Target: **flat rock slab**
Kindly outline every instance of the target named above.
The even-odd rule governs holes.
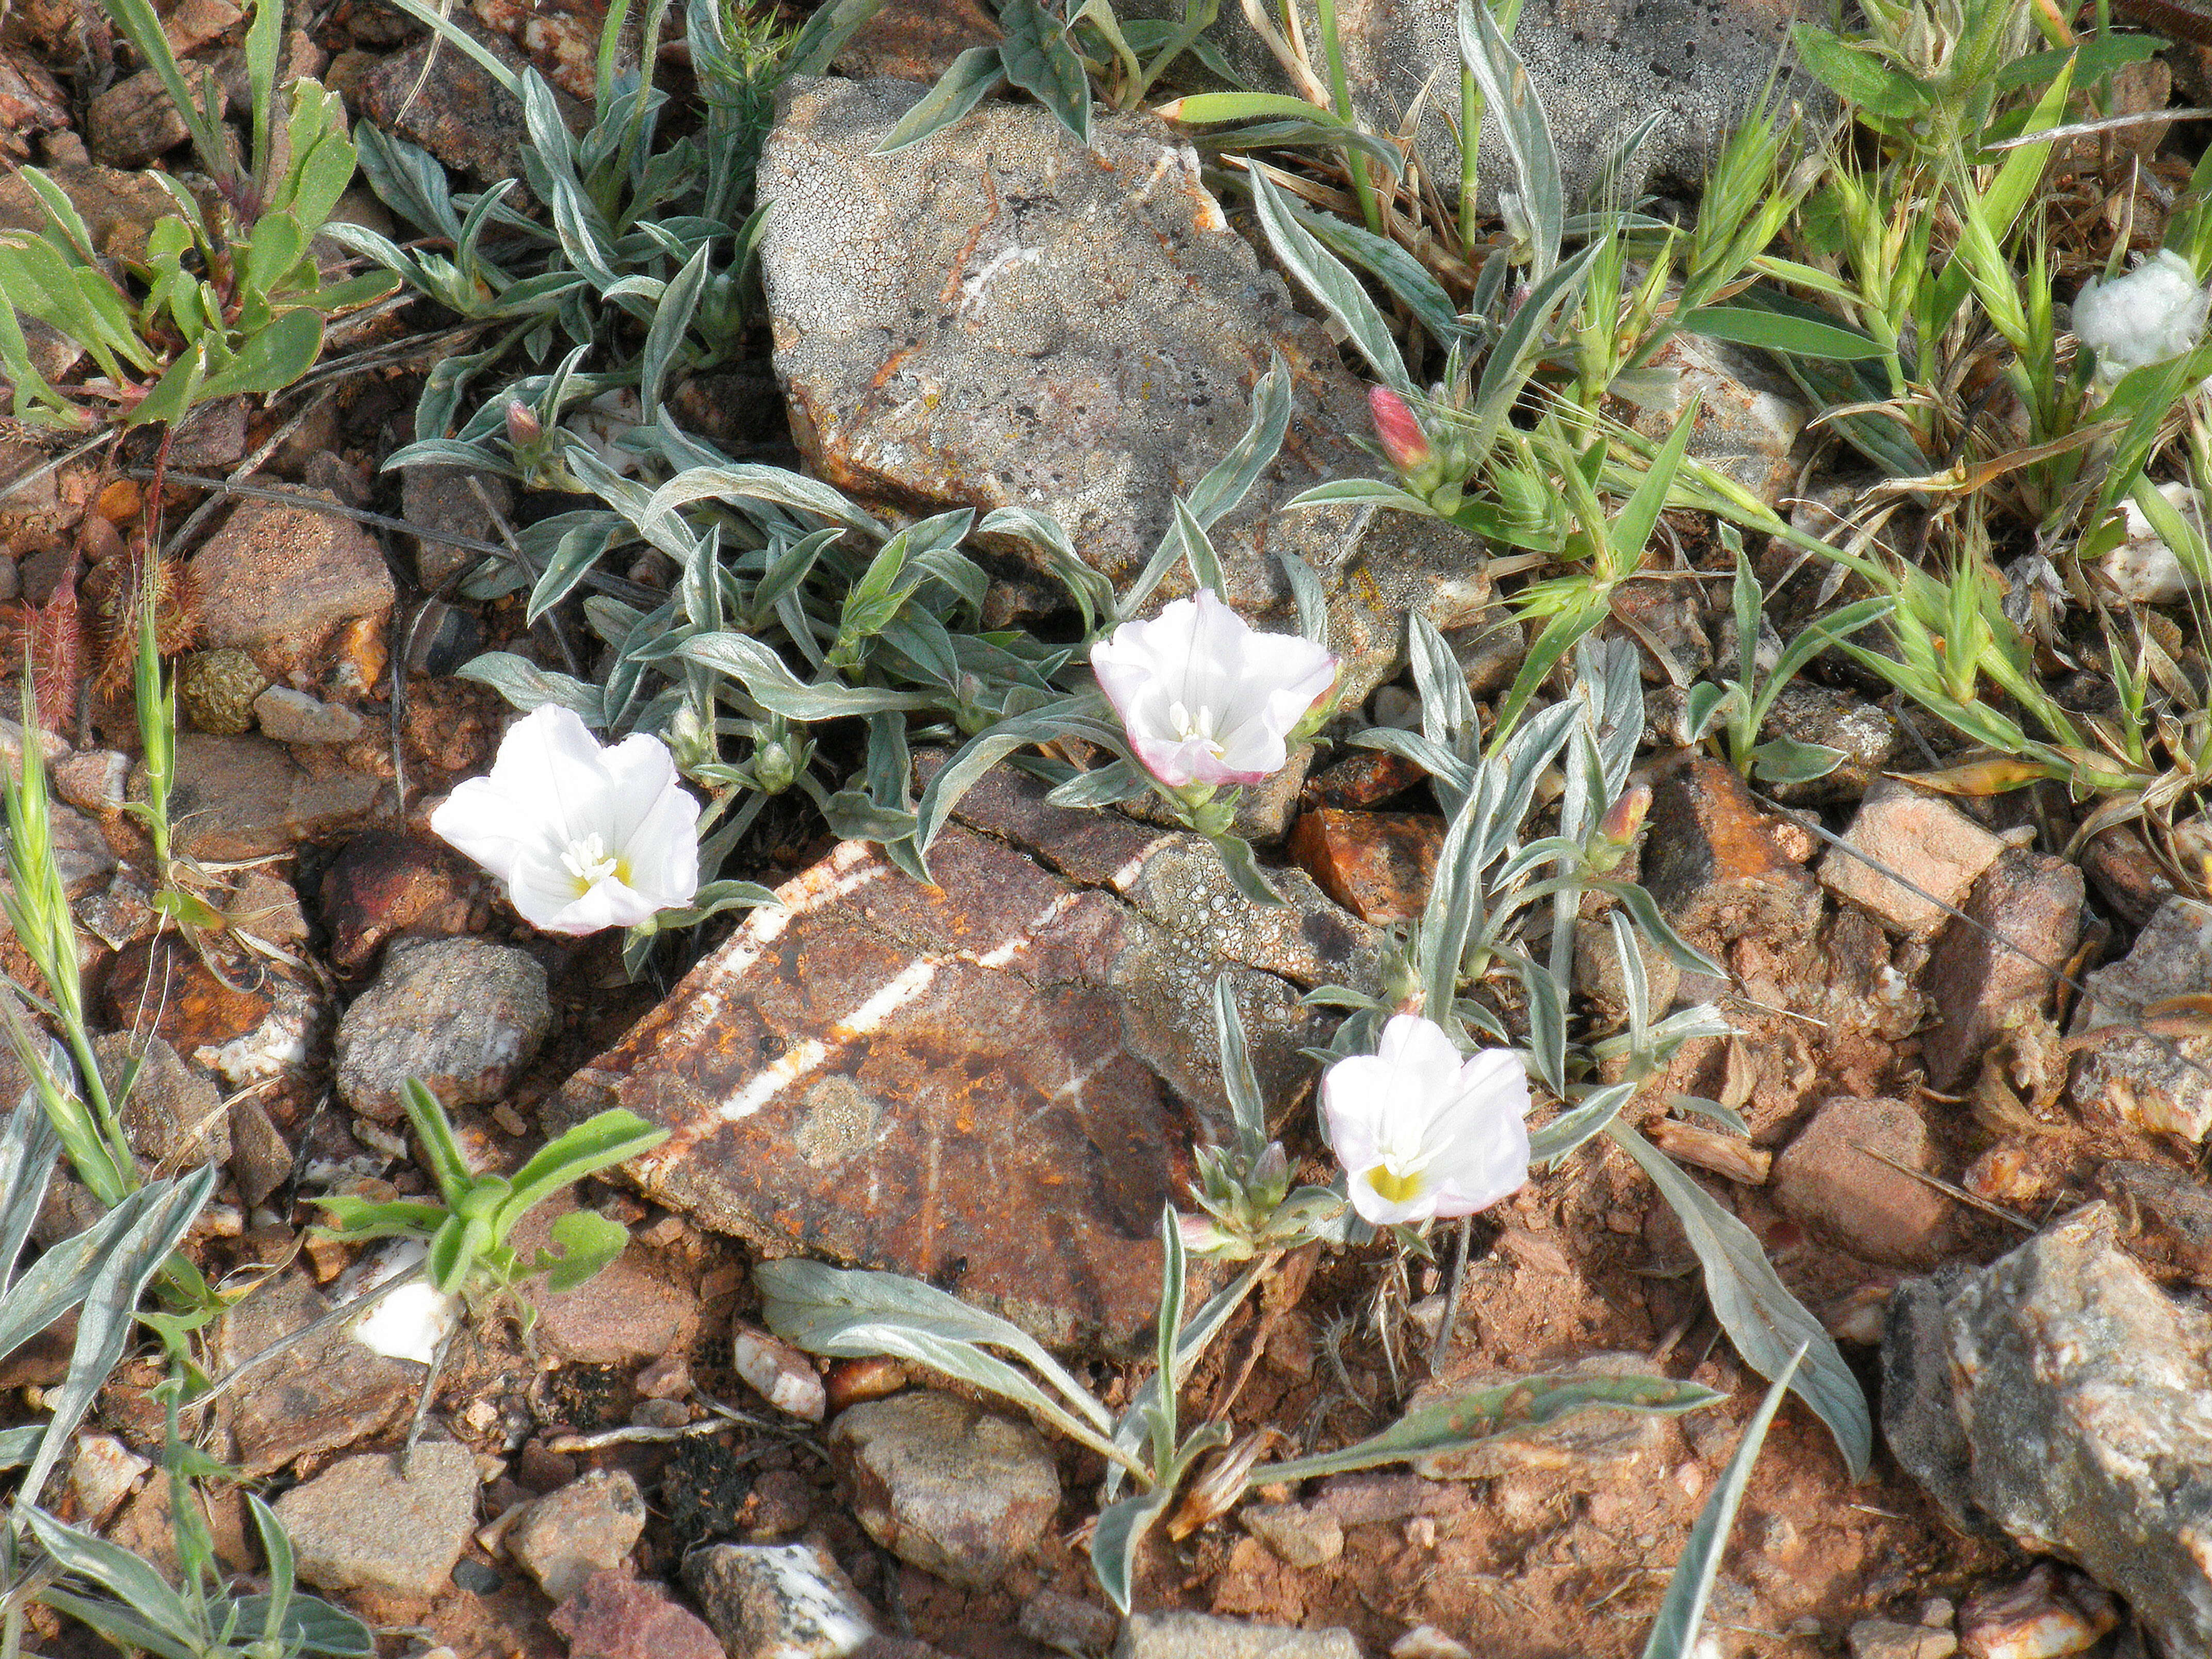
[[[1195,152],[1157,118],[1100,112],[1088,151],[1036,105],[989,103],[950,130],[884,157],[871,153],[925,91],[909,82],[789,81],[759,169],[759,199],[772,208],[761,251],[778,372],[787,387],[793,433],[815,471],[860,499],[905,510],[1026,507],[1054,516],[1083,558],[1121,585],[1135,576],[1171,523],[1173,495],[1188,490],[1240,438],[1249,418],[1253,386],[1279,351],[1296,378],[1295,406],[1285,446],[1240,507],[1212,527],[1231,601],[1248,617],[1289,629],[1293,611],[1274,552],[1293,551],[1311,564],[1329,596],[1334,644],[1348,662],[1348,695],[1364,695],[1398,654],[1410,609],[1449,629],[1473,621],[1488,591],[1467,538],[1431,521],[1351,508],[1275,514],[1289,496],[1331,477],[1374,477],[1378,465],[1351,439],[1370,429],[1364,390],[1320,324],[1298,314],[1281,279],[1262,268],[1200,179]],[[1000,591],[1015,611],[1065,602],[1027,543],[984,538],[1029,585]],[[1178,567],[1159,597],[1187,592],[1188,574]]]
[[[274,1508],[293,1540],[301,1579],[324,1589],[380,1591],[425,1601],[446,1590],[473,1525],[477,1476],[474,1456],[466,1447],[449,1441],[417,1443],[404,1472],[396,1455],[367,1454],[346,1457],[276,1500]]]
[[[911,880],[866,843],[848,842],[780,890],[785,908],[759,910],[617,1047],[586,1066],[544,1108],[551,1130],[621,1105],[674,1132],[622,1173],[651,1197],[770,1254],[804,1254],[918,1276],[994,1310],[1053,1345],[1131,1351],[1148,1325],[1158,1297],[1161,1206],[1182,1196],[1193,1137],[1222,1119],[1208,997],[1217,975],[1231,973],[1271,1103],[1287,1108],[1312,1073],[1296,1051],[1322,1034],[1297,994],[1325,976],[1373,983],[1375,940],[1293,872],[1281,878],[1303,902],[1262,913],[1235,896],[1204,843],[1106,815],[1048,809],[1030,785],[995,776],[969,803],[998,833],[952,823],[930,851],[935,888]],[[1021,849],[1026,837],[1053,848],[1052,862]]]

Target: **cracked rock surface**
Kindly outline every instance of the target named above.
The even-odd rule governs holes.
[[[1128,1351],[1152,1318],[1158,1293],[1159,1212],[1189,1178],[1188,1146],[1224,1111],[1209,1012],[1215,976],[1231,974],[1268,1098],[1291,1101],[1304,1073],[1296,1051],[1321,1035],[1297,995],[1323,978],[1373,983],[1375,941],[1295,872],[1280,877],[1294,902],[1265,912],[1235,896],[1205,843],[1120,818],[1047,807],[1041,787],[1000,771],[974,793],[930,851],[934,888],[911,880],[865,843],[847,842],[779,890],[785,908],[759,910],[620,1044],[581,1070],[544,1109],[550,1130],[617,1104],[672,1128],[670,1140],[623,1170],[650,1196],[769,1254],[804,1253],[918,1276],[970,1297],[1056,1346]]]

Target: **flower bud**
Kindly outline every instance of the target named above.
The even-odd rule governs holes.
[[[1286,1154],[1280,1142],[1271,1142],[1255,1161],[1247,1180],[1248,1194],[1260,1211],[1271,1213],[1282,1201],[1289,1188],[1291,1172]]]
[[[688,775],[695,774],[701,766],[712,763],[719,757],[711,726],[687,702],[679,706],[671,718],[665,738],[680,770]]]
[[[1653,799],[1653,792],[1648,782],[1638,782],[1626,790],[1611,804],[1601,821],[1599,834],[1604,839],[1617,845],[1625,846],[1633,839],[1644,823]]]
[[[505,422],[509,442],[517,450],[528,449],[543,440],[544,427],[536,412],[520,399],[510,399],[505,411]]]
[[[1253,1253],[1249,1244],[1225,1231],[1212,1218],[1203,1214],[1178,1214],[1177,1224],[1185,1249],[1190,1254],[1202,1257],[1234,1261],[1248,1260]]]
[[[755,779],[763,793],[778,795],[792,787],[798,775],[798,763],[788,740],[769,740],[757,744],[754,753],[752,769]]]
[[[1430,487],[1441,472],[1435,452],[1417,416],[1403,398],[1387,388],[1376,386],[1370,389],[1370,410],[1386,458],[1408,481],[1419,480]]]

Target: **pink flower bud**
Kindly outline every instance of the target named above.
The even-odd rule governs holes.
[[[511,399],[505,410],[505,422],[510,444],[517,449],[526,448],[538,442],[544,434],[542,423],[534,411],[520,399]]]
[[[1649,783],[1639,782],[1626,790],[1610,805],[1601,822],[1599,835],[1607,841],[1623,846],[1632,841],[1644,823],[1654,796]]]
[[[1386,456],[1401,473],[1413,473],[1434,464],[1434,451],[1416,415],[1402,397],[1383,386],[1373,386],[1369,392],[1370,411]]]

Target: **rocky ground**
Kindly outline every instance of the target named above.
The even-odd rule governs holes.
[[[489,764],[506,710],[454,670],[486,646],[556,659],[514,601],[453,597],[469,544],[570,502],[422,468],[378,471],[411,435],[421,377],[459,346],[429,303],[385,308],[339,329],[331,362],[268,407],[213,406],[173,443],[167,465],[264,493],[171,483],[199,634],[179,665],[178,848],[207,869],[222,927],[177,931],[144,876],[144,842],[122,810],[137,745],[126,687],[129,641],[99,620],[101,574],[141,519],[144,444],[46,465],[63,452],[0,432],[0,587],[20,608],[72,592],[88,617],[88,667],[122,653],[45,744],[97,1026],[117,1065],[142,1054],[131,1128],[164,1169],[210,1159],[228,1172],[191,1247],[211,1280],[262,1279],[214,1339],[225,1371],[304,1327],[348,1291],[356,1254],[307,1232],[315,1194],[419,1192],[399,1091],[428,1083],[486,1169],[516,1167],[550,1131],[620,1103],[676,1132],[575,1198],[632,1230],[614,1267],[513,1322],[472,1322],[443,1371],[421,1445],[398,1461],[424,1369],[319,1338],[247,1374],[206,1414],[204,1445],[274,1498],[308,1583],[336,1595],[380,1631],[387,1659],[446,1651],[576,1659],[754,1659],[867,1650],[1014,1659],[1043,1651],[1600,1659],[1640,1650],[1646,1623],[1759,1392],[1708,1310],[1688,1241],[1648,1181],[1598,1141],[1477,1222],[1451,1341],[1436,1376],[1440,1271],[1309,1248],[1284,1260],[1186,1394],[1242,1431],[1272,1426],[1291,1446],[1340,1445],[1407,1404],[1508,1373],[1623,1364],[1691,1377],[1727,1395],[1681,1419],[1598,1414],[1412,1469],[1273,1489],[1185,1538],[1153,1540],[1125,1626],[1103,1605],[1080,1547],[1101,1462],[889,1360],[824,1369],[758,1332],[753,1261],[795,1252],[910,1273],[995,1310],[1078,1357],[1110,1404],[1126,1401],[1152,1316],[1159,1207],[1184,1189],[1194,1142],[1224,1121],[1206,991],[1231,975],[1293,1153],[1326,1179],[1299,1049],[1326,1035],[1299,997],[1332,981],[1373,989],[1385,930],[1416,910],[1443,831],[1420,773],[1386,757],[1323,746],[1246,814],[1295,902],[1264,912],[1239,897],[1196,839],[993,775],[932,854],[933,889],[860,844],[772,812],[726,872],[777,885],[785,907],[707,931],[632,983],[611,940],[532,931],[425,828],[443,794]],[[2055,787],[1946,800],[1894,779],[1936,760],[1931,732],[1867,684],[1827,670],[1790,690],[1778,726],[1848,750],[1845,768],[1782,801],[1675,746],[1682,673],[1711,665],[1727,627],[1726,583],[1632,584],[1620,608],[1645,653],[1646,883],[1670,921],[1731,971],[1693,983],[1655,959],[1654,1002],[1718,1001],[1735,1034],[1693,1042],[1632,1115],[1753,1232],[1878,1400],[1885,1445],[1854,1486],[1825,1429],[1785,1408],[1752,1483],[1709,1614],[1710,1651],[1856,1659],[2212,1653],[2212,1199],[2192,1163],[2212,1122],[2212,1041],[2143,1011],[2212,985],[2212,927],[2130,828],[2063,857],[2083,810]],[[1218,532],[1234,588],[1266,549],[1271,504],[1320,476],[1369,471],[1359,384],[1149,118],[1116,117],[1088,157],[1024,105],[877,161],[866,155],[912,88],[825,81],[787,94],[761,173],[771,327],[745,360],[677,391],[678,417],[736,455],[797,465],[908,510],[1046,499],[1114,574],[1140,562],[1169,491],[1243,429],[1250,380],[1271,349],[1301,388],[1294,441],[1240,519]],[[140,240],[166,203],[137,170],[168,154],[183,128],[60,0],[9,13],[0,34],[0,152],[46,166],[107,246]],[[1775,38],[1758,8],[1541,8],[1519,35],[1565,132],[1653,100],[1666,110],[1654,185],[1695,177],[1717,110],[1765,74]],[[479,181],[517,175],[518,125],[488,82],[374,0],[295,16],[287,63]],[[1417,604],[1449,632],[1478,697],[1510,680],[1523,643],[1484,580],[1405,529],[1310,516],[1297,544],[1328,581],[1339,641],[1373,684]],[[143,1357],[116,1372],[50,1504],[159,1561],[170,1547],[159,1372]],[[1774,500],[1819,458],[1802,410],[1739,355],[1684,341],[1678,364],[1709,392],[1700,449]],[[890,9],[847,52],[853,74],[926,76],[992,24],[957,5]],[[590,93],[586,7],[476,9],[501,53],[528,51],[571,93]],[[236,100],[240,16],[227,0],[178,0],[171,39]],[[26,1419],[67,1369],[54,1334],[0,1362],[0,1425]],[[1361,12],[1361,85],[1393,86],[1422,47]],[[1749,1142],[1663,1115],[1670,1094],[1720,1101],[1750,1123]],[[216,1501],[216,1538],[239,1571],[258,1566],[240,1504]],[[1761,564],[1777,624],[1805,597],[1778,550]],[[33,1608],[33,1644],[59,1659],[93,1644]],[[0,178],[0,224],[31,224],[21,180]],[[45,1237],[83,1224],[70,1193],[49,1206]],[[1401,716],[1401,686],[1373,692],[1378,721]],[[1004,584],[1009,617],[1030,603],[1018,572]]]

